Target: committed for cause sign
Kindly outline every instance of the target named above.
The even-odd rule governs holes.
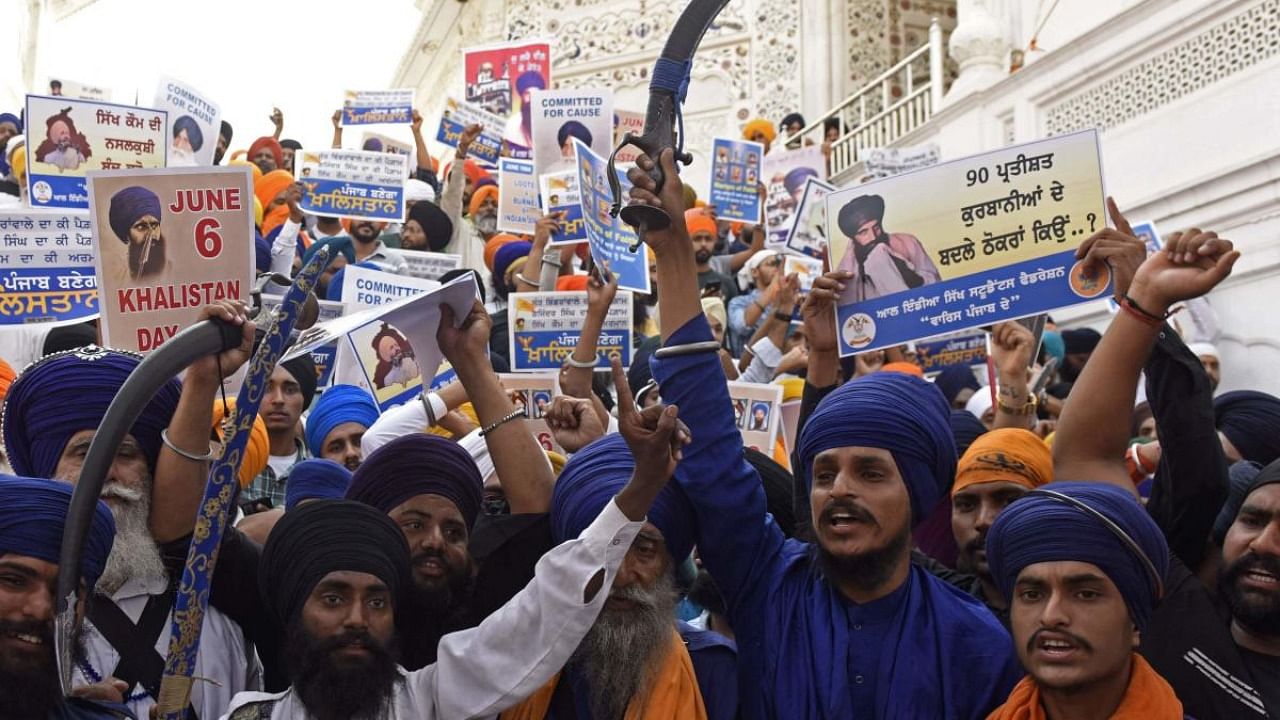
[[[91,206],[90,217],[97,246],[96,268],[101,296],[101,333],[106,346],[143,352],[151,351],[194,322],[203,306],[222,300],[247,300],[253,277],[254,222],[250,171],[244,166],[237,167],[89,173],[88,178]]]
[[[94,270],[93,238],[87,212],[24,211],[0,213],[0,326],[30,323],[71,323],[88,319],[98,312],[97,281]]]
[[[827,214],[831,226],[830,253],[834,269],[853,273],[837,302],[837,326],[842,356],[959,330],[1022,317],[1103,297],[1110,285],[1109,271],[1087,276],[1075,256],[1076,247],[1106,223],[1097,131],[1088,130],[954,161],[832,193],[827,198]]]
[[[220,109],[208,96],[192,87],[172,78],[162,78],[157,89],[154,102],[155,106],[168,112],[171,125],[168,165],[174,167],[207,166],[212,165],[220,130]]]

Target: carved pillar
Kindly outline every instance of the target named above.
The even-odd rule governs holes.
[[[990,87],[1007,76],[1007,58],[1009,47],[1002,24],[992,15],[992,0],[959,0],[957,4],[957,25],[950,36],[950,55],[959,64],[959,74],[945,98],[945,103],[950,104],[963,97]]]

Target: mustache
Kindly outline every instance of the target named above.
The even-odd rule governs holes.
[[[829,522],[834,514],[840,512],[851,515],[855,520],[879,527],[878,521],[870,511],[855,501],[837,499],[828,501],[822,512],[821,518]]]
[[[52,622],[28,621],[16,621],[0,620],[0,635],[29,635],[39,638],[47,647],[52,648],[54,641],[54,628]]]
[[[972,554],[978,551],[985,551],[986,541],[986,532],[981,532],[978,537],[965,544],[965,549],[968,553]]]
[[[1026,646],[1026,650],[1028,654],[1032,653],[1038,644],[1043,633],[1052,633],[1059,636],[1065,637],[1081,648],[1088,651],[1093,651],[1092,645],[1083,638],[1075,634],[1061,629],[1041,628],[1034,633],[1028,641]]]
[[[118,483],[109,483],[104,486],[100,495],[100,499],[115,498],[130,503],[136,503],[141,502],[144,498],[144,493],[140,490],[126,487]]]
[[[613,588],[609,594],[609,598],[616,599],[625,600],[647,609],[654,609],[657,605],[656,593],[646,588],[634,584],[621,589],[617,588]]]
[[[360,646],[376,652],[385,652],[385,647],[366,631],[356,630],[347,630],[338,635],[317,642],[317,649],[325,653],[351,646]]]
[[[1256,554],[1249,552],[1239,558],[1224,570],[1224,576],[1230,582],[1234,582],[1242,576],[1252,570],[1261,570],[1280,578],[1280,558],[1273,556]]]

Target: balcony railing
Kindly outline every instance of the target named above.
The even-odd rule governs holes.
[[[820,143],[824,141],[826,124],[833,119],[838,120],[840,134],[831,144],[828,175],[836,182],[843,180],[842,175],[855,166],[867,150],[885,147],[927,122],[943,98],[944,62],[943,32],[936,19],[931,24],[927,43],[917,49],[799,132],[782,140],[783,145],[791,145],[805,139]],[[922,78],[918,76],[922,68],[927,74]]]

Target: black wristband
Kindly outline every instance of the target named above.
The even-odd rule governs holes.
[[[779,311],[773,313],[773,317],[776,319],[786,323],[790,323],[793,315]]]

